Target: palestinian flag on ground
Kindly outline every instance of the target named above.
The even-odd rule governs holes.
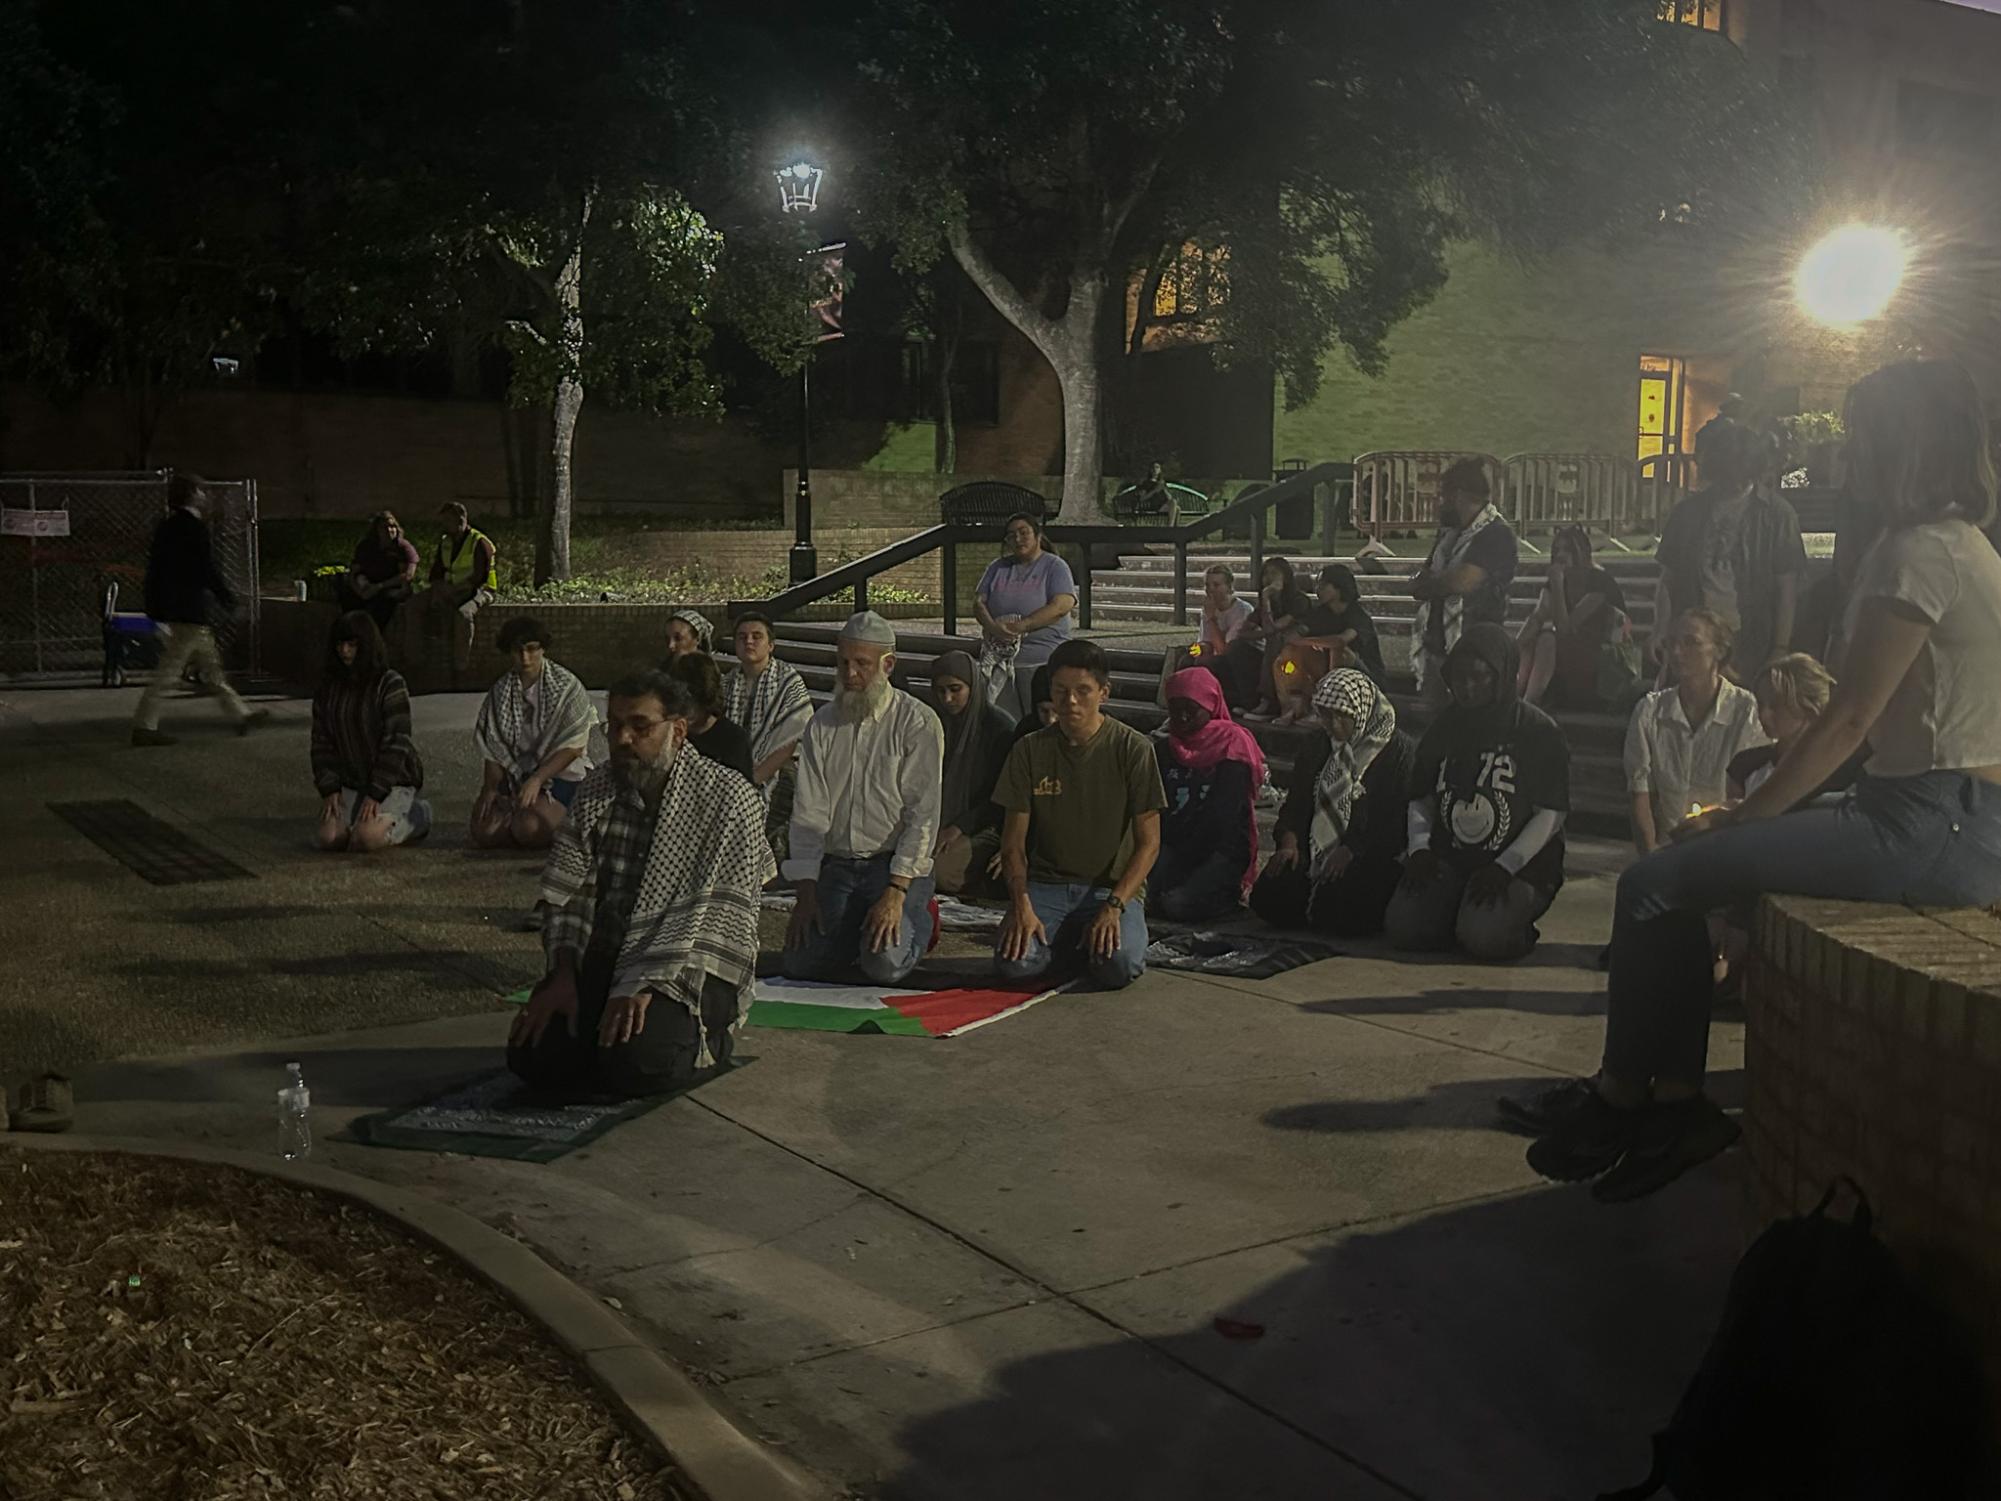
[[[951,1037],[1020,1012],[1058,992],[1036,986],[951,988],[938,990],[902,990],[773,978],[758,980],[747,1019],[749,1025],[779,1028],[936,1037]]]

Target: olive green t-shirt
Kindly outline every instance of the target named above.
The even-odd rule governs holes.
[[[1050,726],[1020,739],[1011,752],[994,791],[994,801],[1005,811],[1030,813],[1028,847],[1030,879],[1038,882],[1111,886],[1125,869],[1134,849],[1133,824],[1139,815],[1164,809],[1165,798],[1154,749],[1146,736],[1107,715],[1100,730],[1081,747],[1071,745],[1058,727]]]

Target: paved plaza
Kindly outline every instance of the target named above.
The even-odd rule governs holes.
[[[1708,1337],[1742,1233],[1735,1158],[1727,1155],[1647,1201],[1614,1209],[1535,1180],[1517,1139],[1489,1128],[1495,1095],[1594,1064],[1604,1005],[1593,958],[1607,931],[1617,848],[1578,840],[1570,879],[1530,960],[1503,969],[1400,961],[1369,948],[1262,983],[1154,973],[1124,994],[1066,996],[954,1041],[751,1030],[741,1048],[753,1060],[549,1166],[373,1149],[335,1138],[354,1115],[421,1099],[496,1064],[511,1014],[498,997],[539,975],[539,942],[515,926],[532,899],[535,861],[467,850],[462,825],[477,780],[470,694],[418,699],[416,719],[438,826],[426,844],[372,859],[315,855],[304,701],[272,699],[273,725],[239,740],[207,703],[175,700],[165,724],[181,745],[139,752],[125,742],[135,691],[0,689],[1,840],[0,1079],[55,1065],[76,1071],[81,1131],[269,1150],[284,1059],[304,1060],[325,1161],[446,1200],[518,1236],[606,1300],[702,1381],[730,1418],[845,1496],[935,1501],[1111,1497],[1478,1501],[1572,1498],[1630,1482]],[[52,813],[49,804],[130,800],[253,873],[251,879],[150,887]],[[1737,1095],[1740,1028],[1721,1025],[1713,1057],[1726,1103]]]

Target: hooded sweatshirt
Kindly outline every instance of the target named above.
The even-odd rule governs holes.
[[[1521,702],[1517,694],[1518,651],[1512,636],[1501,626],[1485,622],[1467,625],[1446,661],[1447,682],[1452,681],[1453,665],[1464,653],[1482,657],[1494,669],[1497,690],[1493,702],[1474,709],[1454,703],[1442,711],[1418,744],[1410,790],[1414,802],[1429,803],[1429,848],[1465,874],[1503,856],[1539,810],[1566,816],[1569,809],[1568,747],[1560,729],[1544,711]],[[1560,827],[1515,870],[1520,878],[1550,894],[1562,884],[1564,843]]]

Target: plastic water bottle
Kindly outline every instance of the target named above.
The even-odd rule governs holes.
[[[296,1061],[286,1064],[287,1082],[277,1093],[280,1155],[289,1162],[308,1158],[313,1148],[309,1116],[310,1094],[302,1075],[302,1065]]]

